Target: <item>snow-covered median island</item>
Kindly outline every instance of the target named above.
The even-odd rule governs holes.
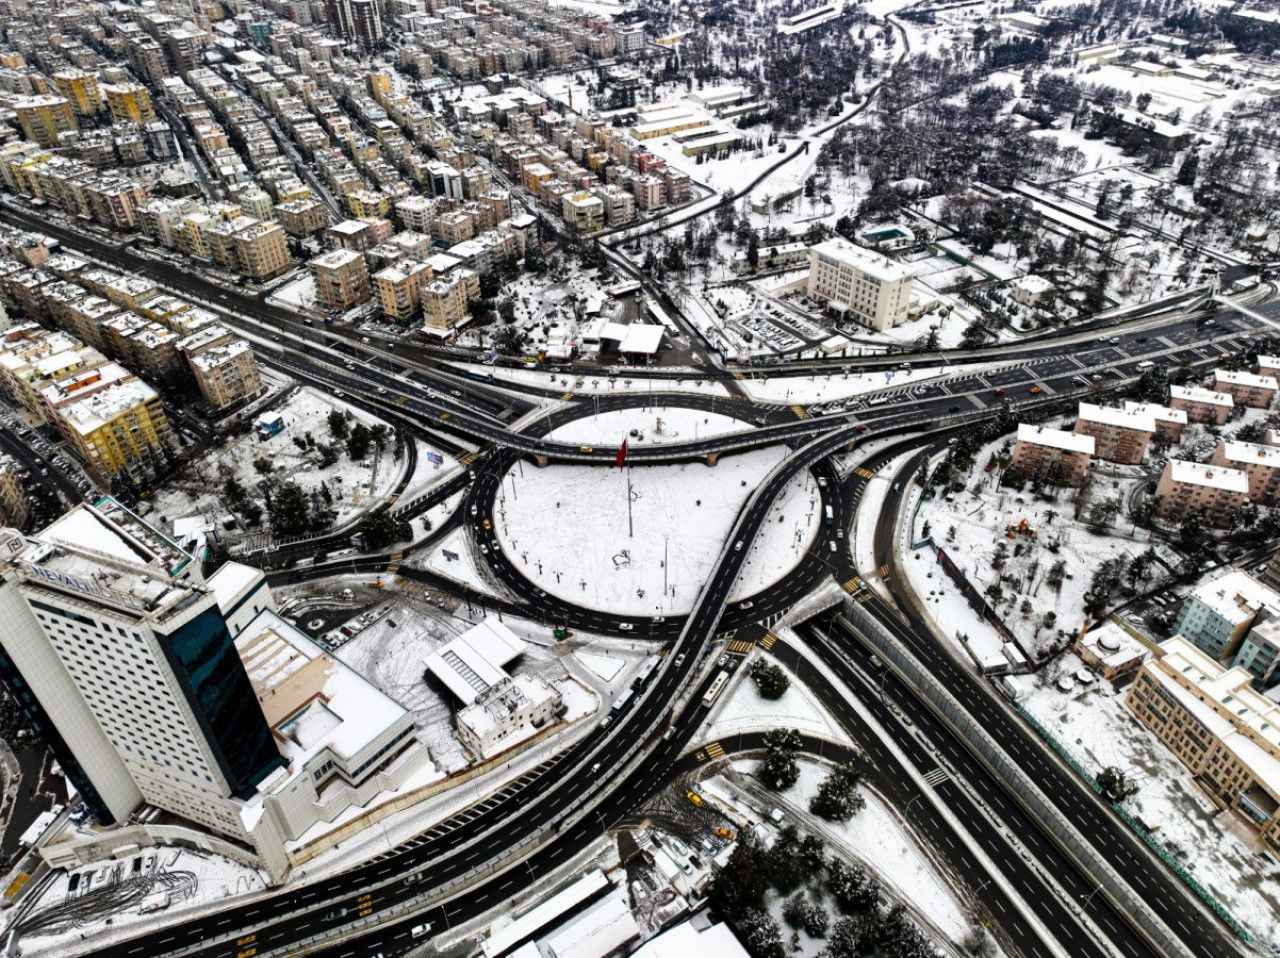
[[[623,469],[562,465],[508,472],[495,508],[494,525],[497,540],[515,567],[540,588],[576,604],[623,615],[679,614],[687,612],[726,541],[741,506],[788,451],[781,446],[725,457],[713,468],[700,463]],[[730,600],[756,594],[780,580],[804,555],[819,529],[819,495],[813,476],[805,471],[791,481],[773,505],[760,534],[754,540]],[[631,501],[628,519],[628,485]]]

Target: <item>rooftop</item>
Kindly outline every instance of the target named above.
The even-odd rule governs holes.
[[[1225,383],[1244,387],[1275,390],[1280,387],[1275,378],[1270,376],[1261,376],[1247,371],[1215,369],[1214,373],[1215,383]]]
[[[1163,421],[1182,424],[1187,424],[1187,413],[1183,410],[1174,409],[1155,403],[1139,403],[1131,401],[1125,401],[1124,408],[1126,412],[1135,413],[1151,416],[1156,422]]]
[[[1189,402],[1233,406],[1235,402],[1230,394],[1195,386],[1187,386],[1171,385],[1170,389],[1171,401],[1180,399]]]
[[[470,705],[484,692],[507,677],[504,667],[525,652],[525,644],[508,626],[492,617],[486,617],[483,621],[434,652],[426,659],[426,666],[463,704]]]
[[[1154,417],[1145,414],[1129,412],[1118,408],[1101,406],[1085,403],[1079,403],[1078,419],[1115,427],[1140,431],[1153,432],[1155,428]]]
[[[1248,493],[1248,475],[1241,470],[1198,463],[1176,459],[1170,459],[1167,465],[1172,481],[1244,494]]]
[[[1274,446],[1238,441],[1224,441],[1221,445],[1226,459],[1232,463],[1253,464],[1259,464],[1274,468],[1280,468],[1280,449]]]
[[[893,282],[911,278],[911,274],[909,270],[880,253],[861,247],[839,237],[834,237],[812,247],[811,252],[816,255],[830,259],[842,264],[853,266],[882,282]]]
[[[1078,453],[1082,453],[1093,456],[1095,448],[1094,437],[1082,434],[1030,424],[1018,424],[1017,441]]]

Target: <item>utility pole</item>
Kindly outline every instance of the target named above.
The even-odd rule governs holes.
[[[664,580],[664,596],[668,591],[668,572],[669,568],[668,547],[668,536],[664,535],[664,558],[663,562]]]
[[[627,481],[627,500],[628,512],[629,538],[634,538],[634,532],[632,502],[631,467],[628,463],[626,467]]]

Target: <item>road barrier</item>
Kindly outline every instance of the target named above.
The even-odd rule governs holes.
[[[968,742],[977,757],[987,765],[998,779],[1010,783],[1009,793],[1037,820],[1041,822],[1057,843],[1098,885],[1099,890],[1110,899],[1118,914],[1126,916],[1136,929],[1148,939],[1160,954],[1175,958],[1194,958],[1194,954],[1181,940],[1063,815],[1040,788],[938,680],[869,613],[856,602],[846,601],[844,614],[853,634],[889,665],[901,680],[920,695],[923,701]]]

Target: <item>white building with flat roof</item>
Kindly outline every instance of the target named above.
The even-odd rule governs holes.
[[[809,252],[809,273],[806,289],[808,297],[822,303],[830,310],[852,317],[858,323],[878,331],[883,331],[907,321],[911,302],[912,276],[906,268],[881,254],[863,248],[840,238],[832,238],[811,248]]]

